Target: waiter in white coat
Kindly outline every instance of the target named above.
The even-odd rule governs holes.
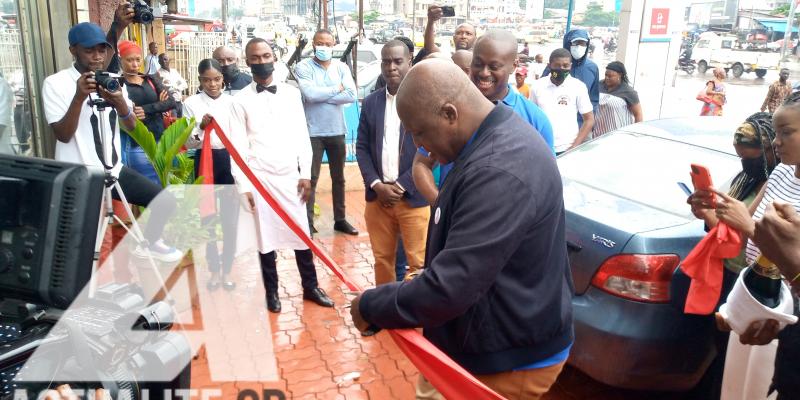
[[[299,89],[273,80],[275,58],[272,49],[264,39],[254,38],[245,47],[246,63],[252,70],[253,82],[234,96],[232,123],[235,145],[255,174],[288,214],[308,234],[308,224],[305,205],[311,191],[310,174],[312,151]],[[276,249],[294,249],[304,291],[303,298],[325,307],[333,307],[334,303],[318,285],[312,252],[304,242],[294,234],[262,198],[253,194],[253,188],[237,168],[234,176],[249,210],[255,211],[258,222],[260,263],[266,291],[267,309],[277,314],[282,309],[278,293],[278,277],[276,267]]]

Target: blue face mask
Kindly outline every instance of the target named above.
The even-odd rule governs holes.
[[[332,59],[332,47],[321,46],[319,47],[315,47],[315,57],[320,61],[326,62]]]

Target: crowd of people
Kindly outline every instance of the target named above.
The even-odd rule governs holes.
[[[478,37],[472,24],[459,24],[454,33],[455,53],[446,55],[433,43],[435,22],[443,17],[441,7],[429,6],[424,48],[415,55],[412,41],[399,36],[381,49],[381,84],[362,101],[355,155],[364,183],[366,228],[374,254],[374,288],[362,292],[351,303],[352,320],[364,337],[385,329],[422,327],[427,338],[487,386],[508,398],[541,398],[554,383],[565,364],[574,340],[571,299],[574,292],[566,248],[564,203],[556,156],[620,127],[642,121],[642,108],[622,62],[610,62],[601,81],[597,66],[589,57],[589,33],[578,28],[564,34],[563,47],[522,67],[513,33],[493,29]],[[151,42],[145,59],[135,42],[117,40],[119,31],[132,18],[122,5],[108,36],[96,25],[84,22],[71,28],[68,37],[74,65],[44,80],[43,97],[47,119],[57,138],[56,158],[101,167],[118,180],[130,203],[146,206],[163,190],[152,166],[128,134],[139,120],[158,138],[165,129],[165,113],[194,118],[197,124],[186,144],[202,157],[206,128],[214,122],[229,136],[237,151],[285,211],[308,236],[314,234],[314,201],[323,155],[327,155],[333,190],[333,230],[356,236],[358,232],[346,219],[344,174],[346,125],[342,108],[358,99],[349,66],[333,58],[334,34],[322,28],[312,37],[313,55],[295,66],[296,87],[274,77],[277,58],[268,42],[258,37],[245,43],[243,56],[250,74],[239,71],[239,52],[220,46],[197,66],[200,92],[185,97],[186,83]],[[723,222],[747,238],[738,258],[726,260],[722,301],[741,270],[761,253],[775,261],[791,285],[800,285],[800,138],[800,95],[787,93],[788,73],[782,72],[759,113],[750,116],[733,134],[734,148],[743,163],[728,193],[697,191],[688,199],[693,213],[710,229]],[[281,313],[276,250],[293,249],[305,299],[324,307],[334,307],[332,299],[319,287],[313,253],[256,191],[244,173],[231,162],[229,151],[216,136],[210,139],[215,184],[236,185],[243,211],[257,221],[258,251],[268,311]],[[763,344],[780,335],[774,388],[786,399],[799,396],[796,361],[800,330],[791,326],[779,332],[771,322],[742,337],[744,343]],[[236,226],[222,223],[222,252],[216,242],[206,247],[211,275],[206,288],[232,290],[237,286],[230,277],[236,244]],[[170,261],[183,255],[162,240],[164,223],[150,223],[136,253]],[[703,115],[720,115],[726,98],[722,69],[699,95],[709,99]],[[108,68],[116,62],[125,83],[119,92],[99,87],[94,72]],[[417,398],[441,398],[422,375],[417,388]],[[717,340],[720,383],[728,337],[722,329]],[[97,144],[102,131],[113,144],[109,157]],[[240,209],[220,210],[224,221],[236,221]],[[106,101],[106,108],[92,107],[87,99]],[[110,125],[98,130],[98,120]]]

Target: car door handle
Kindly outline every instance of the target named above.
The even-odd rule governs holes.
[[[574,242],[567,240],[567,245],[568,251],[573,252],[578,252],[582,250],[582,246]]]

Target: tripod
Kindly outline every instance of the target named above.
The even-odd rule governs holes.
[[[103,98],[93,99],[89,97],[88,104],[97,111],[99,134],[95,138],[103,152],[98,155],[104,168],[105,178],[101,214],[98,225],[89,291],[89,298],[93,298],[97,288],[97,273],[100,267],[99,263],[102,244],[108,227],[116,221],[132,236],[137,245],[144,249],[147,258],[159,285],[165,294],[165,300],[169,300],[169,293],[164,280],[148,248],[150,243],[145,239],[142,231],[133,213],[117,177],[112,174],[113,162],[109,165],[108,160],[113,159],[113,155],[108,152],[114,152],[113,137],[109,138],[106,130],[109,126],[105,110],[110,106]],[[116,190],[126,213],[131,223],[131,229],[127,228],[124,222],[114,212],[112,190]],[[108,140],[112,142],[109,146]]]

